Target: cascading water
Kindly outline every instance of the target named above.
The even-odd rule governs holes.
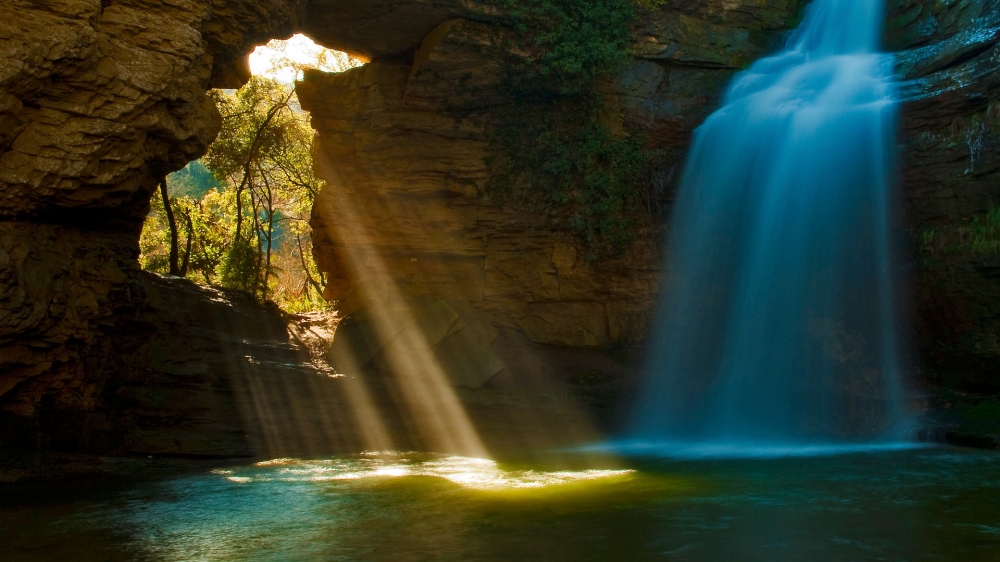
[[[902,420],[899,362],[894,322],[887,206],[894,175],[896,118],[892,57],[878,52],[883,18],[882,2],[867,0],[815,0],[783,53],[761,60],[735,78],[720,109],[697,130],[673,216],[663,308],[659,316],[647,378],[632,434],[636,442],[697,443],[722,446],[777,446],[871,440],[885,435]]]

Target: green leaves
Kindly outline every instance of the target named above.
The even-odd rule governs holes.
[[[223,128],[203,161],[192,163],[178,179],[170,204],[177,219],[180,242],[189,276],[206,283],[241,290],[261,299],[272,299],[301,309],[308,304],[321,305],[321,276],[312,259],[308,217],[322,182],[314,175],[311,153],[313,134],[306,115],[296,110],[292,86],[255,76],[241,89],[231,93],[220,91],[212,92],[223,119]],[[165,271],[164,247],[170,243],[162,202],[154,200],[141,238],[142,266],[155,271]],[[205,178],[205,169],[215,177]]]
[[[634,0],[501,0],[500,4],[505,7],[513,20],[516,39],[503,46],[507,52],[527,50],[527,56],[511,68],[509,85],[523,94],[551,92],[560,95],[576,94],[588,89],[596,77],[614,74],[628,59],[632,42],[631,24],[636,16]]]
[[[513,104],[491,108],[486,119],[487,137],[499,155],[488,161],[492,174],[486,190],[497,200],[523,204],[554,217],[569,215],[569,223],[587,244],[592,259],[618,255],[633,238],[632,218],[637,215],[646,171],[658,154],[644,149],[640,135],[615,134],[608,125],[616,120],[596,83],[615,76],[630,59],[633,40],[631,26],[637,15],[635,0],[499,0],[512,19],[513,25],[496,33],[493,53],[501,60],[504,83]]]
[[[262,257],[258,247],[253,246],[242,238],[238,238],[227,248],[219,267],[222,286],[239,290],[256,296],[260,291],[260,284],[264,281],[260,273]]]
[[[975,217],[972,223],[970,230],[971,237],[970,245],[974,253],[983,255],[996,256],[1000,256],[1000,208],[995,208],[984,215]]]

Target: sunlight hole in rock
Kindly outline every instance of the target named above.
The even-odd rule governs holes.
[[[273,40],[264,45],[258,46],[249,56],[249,65],[251,74],[272,79],[285,84],[289,84],[301,78],[301,73],[306,69],[315,69],[331,73],[342,72],[363,65],[363,62],[343,52],[325,48],[317,44],[303,34],[297,34],[286,40]]]

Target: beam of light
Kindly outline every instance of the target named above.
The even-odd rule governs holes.
[[[363,320],[383,348],[375,362],[371,354],[343,361],[353,373],[372,362],[398,382],[387,401],[378,401],[383,410],[399,408],[413,414],[400,420],[407,425],[396,437],[396,448],[423,448],[469,456],[484,456],[484,441],[494,454],[534,455],[543,450],[605,438],[588,409],[564,378],[567,370],[559,356],[501,330],[499,339],[487,343],[505,364],[504,383],[493,388],[455,391],[452,366],[472,363],[473,346],[440,345],[439,329],[430,339],[420,328],[432,314],[406,298],[453,299],[469,304],[496,306],[514,290],[490,264],[488,236],[472,226],[500,209],[484,209],[485,218],[470,217],[469,207],[454,203],[456,193],[448,185],[454,181],[443,170],[454,170],[471,179],[483,169],[480,150],[454,151],[454,140],[434,133],[439,126],[416,118],[416,129],[388,124],[396,113],[410,111],[394,91],[372,92],[373,99],[360,104],[347,89],[370,80],[377,70],[371,67],[330,79],[310,78],[296,85],[307,109],[313,111],[313,127],[319,131],[313,149],[315,172],[327,184],[316,200],[312,222],[319,266],[328,276],[326,298],[339,298],[342,316],[361,310],[371,315]],[[553,236],[541,234],[517,242],[541,265],[552,259]],[[367,383],[378,399],[381,379],[357,377],[362,388]],[[406,145],[406,164],[395,158],[401,145]],[[363,152],[374,162],[359,162],[355,156]],[[490,303],[485,295],[491,292],[502,295]],[[457,395],[467,399],[468,412]]]
[[[394,442],[389,431],[381,419],[381,415],[364,381],[357,374],[359,370],[353,357],[341,357],[349,362],[341,368],[351,374],[344,376],[343,386],[356,426],[360,432],[360,436],[367,450],[394,450]]]
[[[291,335],[299,344],[297,363],[286,364],[259,358],[239,356],[235,351],[225,354],[230,359],[226,370],[231,373],[237,408],[244,422],[250,447],[258,455],[320,456],[375,448],[390,449],[393,443],[366,391],[358,380],[348,376],[331,376],[332,370],[323,366],[325,358],[314,356],[314,347],[304,341],[308,336],[292,325]],[[223,333],[232,328],[221,324],[217,330]],[[227,344],[237,346],[253,343],[245,341]],[[320,333],[314,337],[329,338],[329,334]],[[267,348],[254,350],[267,354]]]
[[[331,435],[349,432],[359,439],[366,450],[390,450],[395,448],[389,432],[382,421],[370,393],[362,380],[355,376],[337,372],[329,367],[328,359],[324,355],[329,342],[333,340],[335,332],[321,325],[305,327],[293,324],[290,329],[303,348],[308,349],[313,365],[320,371],[328,371],[327,376],[336,379],[336,386],[331,386],[329,382],[314,378],[310,379],[311,395],[324,411],[323,421],[327,423],[327,433]],[[338,418],[333,415],[332,409],[336,409],[342,414],[344,410],[349,410],[352,424],[348,423],[342,416],[337,428],[329,427],[329,421]],[[340,357],[350,363],[341,368],[348,373],[356,373],[354,366],[356,362],[353,357]],[[341,404],[346,397],[347,404]]]
[[[316,158],[318,174],[330,183],[316,203],[318,212],[331,220],[324,221],[327,239],[337,242],[350,278],[364,280],[358,291],[363,307],[371,316],[373,327],[386,344],[382,350],[402,394],[402,399],[409,411],[421,437],[432,450],[476,457],[486,457],[486,449],[414,316],[408,304],[398,289],[352,199],[345,193],[336,170],[322,158]]]
[[[183,451],[224,451],[229,454],[316,456],[357,451],[370,444],[357,437],[365,433],[356,430],[342,389],[344,378],[330,378],[331,370],[319,368],[316,359],[305,353],[312,348],[300,341],[305,336],[285,333],[285,326],[269,313],[263,313],[232,300],[226,292],[207,287],[198,289],[211,304],[190,328],[211,335],[197,340],[201,347],[191,352],[199,358],[208,357],[206,367],[212,378],[204,384],[231,384],[231,396],[204,389],[203,393],[208,399],[189,404],[191,425],[208,424],[210,428],[185,442]],[[242,426],[233,427],[229,415],[242,421]],[[210,435],[214,441],[200,442],[202,435]],[[185,365],[187,356],[182,354],[176,359]],[[182,379],[178,384],[192,384],[187,379]],[[385,441],[372,441],[383,446]]]

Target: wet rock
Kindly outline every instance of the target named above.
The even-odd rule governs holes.
[[[903,154],[902,196],[904,201],[901,229],[910,250],[909,268],[900,278],[913,280],[911,309],[916,321],[916,346],[924,373],[949,377],[960,390],[993,394],[1000,391],[1000,377],[996,368],[1000,353],[1000,284],[991,265],[996,257],[973,248],[971,223],[1000,205],[1000,4],[992,0],[967,0],[945,3],[900,0],[894,3],[888,26],[889,44],[901,50],[898,56],[904,97],[902,132]]]

